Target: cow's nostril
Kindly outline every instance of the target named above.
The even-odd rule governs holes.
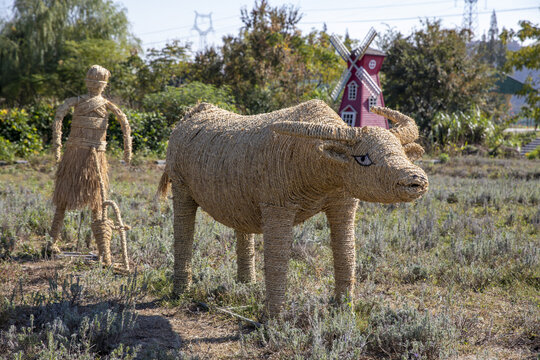
[[[404,188],[415,189],[415,190],[421,188],[425,187],[426,183],[422,178],[417,178],[419,179],[414,179],[406,180],[398,182],[398,185],[404,187]]]

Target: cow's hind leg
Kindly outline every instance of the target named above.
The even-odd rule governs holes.
[[[179,295],[191,285],[192,277],[191,261],[192,255],[193,239],[196,213],[198,205],[189,194],[188,189],[184,186],[173,182],[172,186],[174,218],[174,267],[173,290],[174,294]]]
[[[352,296],[354,290],[355,276],[355,246],[354,223],[358,200],[351,198],[340,199],[328,206],[325,211],[329,223],[331,234],[331,246],[333,254],[335,279],[335,290],[336,300],[340,301],[344,295]]]
[[[255,282],[255,258],[254,235],[236,231],[237,245],[236,243],[237,261],[237,273],[238,281],[245,283]]]
[[[266,311],[271,316],[277,316],[284,304],[287,285],[287,274],[292,242],[292,231],[296,212],[296,208],[291,208],[268,205],[261,205],[264,248],[264,267],[266,290]]]

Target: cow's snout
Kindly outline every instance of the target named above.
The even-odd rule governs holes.
[[[420,168],[407,171],[406,170],[406,174],[398,178],[395,184],[395,190],[397,197],[404,201],[410,201],[418,198],[427,192],[429,183],[428,182],[427,176]]]

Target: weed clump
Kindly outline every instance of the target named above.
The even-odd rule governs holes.
[[[411,308],[404,308],[396,310],[386,307],[377,312],[372,313],[369,320],[369,327],[368,331],[374,339],[368,343],[368,348],[373,354],[394,359],[437,359],[447,354],[456,337],[456,331],[445,316],[431,316],[427,311],[423,313]]]
[[[86,304],[83,300],[85,291],[78,278],[70,277],[60,283],[56,277],[49,280],[49,291],[45,293],[38,292],[26,294],[22,285],[14,289],[10,299],[5,298],[0,305],[0,316],[4,325],[0,329],[0,353],[14,354],[16,358],[91,359],[104,356],[109,359],[132,359],[138,350],[122,344],[126,336],[135,328],[136,320],[134,296],[140,289],[137,285],[136,277],[128,277],[127,284],[121,287],[120,301],[103,301],[96,304]]]
[[[260,329],[258,333],[250,335],[247,339],[258,339],[259,344],[263,345],[268,351],[281,358],[316,359],[358,359],[361,355],[365,355],[367,340],[366,334],[358,328],[359,318],[348,306],[331,309],[318,308],[316,305],[313,309],[304,309],[307,313],[302,316],[286,319],[270,320],[264,329]]]

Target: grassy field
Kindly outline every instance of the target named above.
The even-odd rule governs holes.
[[[125,222],[133,227],[128,233],[129,256],[136,271],[130,276],[117,275],[93,261],[76,258],[47,259],[40,254],[54,213],[51,202],[54,168],[50,157],[33,158],[29,164],[0,167],[0,359],[163,359],[190,358],[351,359],[538,359],[540,348],[540,161],[500,160],[471,157],[452,159],[446,164],[421,163],[430,177],[430,192],[420,200],[410,204],[385,205],[362,203],[356,216],[357,286],[353,300],[338,307],[332,299],[333,276],[328,227],[324,215],[318,215],[295,229],[286,308],[281,319],[270,321],[257,330],[217,310],[224,307],[251,319],[261,320],[264,291],[262,283],[262,239],[256,237],[258,284],[246,285],[235,283],[236,266],[234,232],[199,211],[194,250],[194,286],[181,299],[171,299],[172,251],[172,203],[155,204],[152,200],[162,171],[150,161],[139,160],[129,169],[113,159],[111,167],[111,197],[119,203]],[[63,233],[62,249],[87,253],[94,249],[89,226],[89,211],[68,212]],[[116,261],[120,261],[117,235],[113,243]]]

